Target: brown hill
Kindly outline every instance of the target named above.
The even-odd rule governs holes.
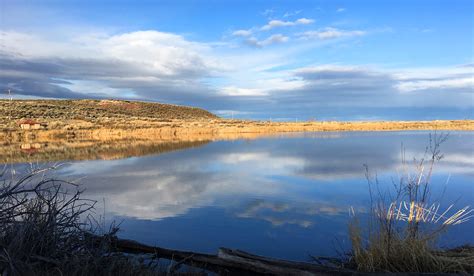
[[[93,122],[103,118],[114,119],[131,119],[138,118],[142,120],[158,121],[183,120],[197,121],[201,120],[218,119],[217,116],[205,110],[199,108],[158,103],[116,100],[15,100],[11,101],[7,100],[0,100],[0,117],[5,118],[10,122],[17,122],[23,119],[43,120],[50,121],[65,120],[63,121],[78,120]],[[9,124],[3,120],[2,123]]]

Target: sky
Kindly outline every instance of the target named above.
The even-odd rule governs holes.
[[[0,5],[0,98],[7,98],[9,88],[15,98],[97,98],[151,101],[202,107],[222,117],[267,120],[403,120],[474,119],[474,2],[466,0],[334,1],[190,1],[45,1],[1,0]]]

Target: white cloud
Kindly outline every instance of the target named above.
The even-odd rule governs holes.
[[[335,11],[338,12],[344,12],[347,10],[344,8],[339,8]]]
[[[73,91],[84,93],[85,95],[92,94],[92,95],[96,94],[100,94],[105,96],[111,98],[115,97],[117,95],[121,95],[127,98],[132,98],[137,97],[133,91],[126,89],[118,89],[110,87],[105,84],[101,83],[97,81],[79,80],[64,80],[66,83],[59,85],[69,89]]]
[[[472,68],[464,66],[457,66],[459,67],[441,68],[415,68],[401,72],[396,72],[392,75],[400,82],[396,86],[400,92],[407,92],[434,89],[440,90],[453,89],[467,89],[471,88],[471,92],[474,91],[474,75],[472,71]]]
[[[420,90],[435,89],[458,89],[463,88],[470,87],[474,89],[474,77],[467,77],[465,78],[450,79],[434,80],[428,80],[408,81],[400,82],[397,86],[398,89],[403,92],[408,92]]]
[[[108,97],[144,99],[199,106],[212,110],[232,110],[241,108],[241,112],[259,113],[263,110],[311,110],[323,105],[352,107],[381,106],[401,107],[414,106],[472,107],[473,75],[471,66],[419,68],[384,69],[379,67],[368,68],[345,65],[321,65],[298,69],[298,59],[309,50],[339,41],[335,38],[365,35],[366,31],[327,28],[301,34],[300,37],[318,39],[320,43],[301,41],[293,43],[291,37],[281,34],[274,34],[262,39],[251,36],[243,38],[250,45],[261,48],[259,51],[191,41],[180,35],[155,31],[142,31],[110,35],[99,33],[62,36],[61,40],[44,35],[13,32],[2,32],[3,46],[0,50],[0,86],[12,88],[16,95],[61,98]],[[264,47],[284,43],[286,47]]]
[[[269,21],[267,24],[262,27],[261,28],[262,31],[266,31],[270,30],[274,28],[291,26],[300,25],[305,25],[313,23],[314,21],[313,19],[301,18],[295,21],[291,21],[273,20]]]
[[[141,67],[153,76],[160,75],[167,76],[176,75],[183,71],[205,70],[213,68],[220,70],[217,59],[213,59],[209,52],[211,48],[205,44],[188,41],[184,37],[174,34],[155,31],[139,31],[109,36],[87,36],[75,37],[69,40],[58,42],[45,37],[27,34],[11,32],[2,32],[3,54],[20,58],[57,58],[66,59],[71,58],[76,59],[83,58],[99,60],[111,60],[131,63]]]
[[[289,38],[288,37],[281,34],[275,34],[261,41],[254,37],[251,37],[245,40],[245,43],[251,46],[260,48],[261,47],[269,46],[270,45],[275,44],[288,42]]]
[[[248,153],[231,153],[227,155],[219,157],[224,164],[229,164],[234,166],[247,167],[252,170],[260,171],[264,172],[265,170],[269,171],[290,172],[302,167],[305,165],[305,159],[294,156],[276,156],[272,155],[267,152],[250,152]]]
[[[82,34],[78,36],[63,36],[61,41],[45,36],[5,31],[1,33],[2,39],[1,57],[2,69],[0,76],[1,85],[10,87],[18,94],[51,97],[80,98],[85,94],[90,97],[110,97],[113,93],[119,98],[133,97],[165,100],[175,98],[186,98],[198,93],[203,100],[213,92],[202,82],[203,78],[221,75],[229,69],[212,51],[213,47],[207,44],[190,41],[179,35],[155,31],[141,31],[110,35]],[[101,88],[90,91],[91,86]],[[64,80],[59,83],[53,79]]]
[[[275,34],[266,39],[261,43],[263,47],[264,46],[265,46],[277,43],[283,43],[288,41],[289,39],[288,37],[281,34]]]
[[[298,24],[305,25],[314,23],[314,20],[313,19],[301,18],[297,20],[296,19],[295,24]]]
[[[234,86],[227,86],[229,87],[224,87],[220,89],[220,92],[225,95],[230,96],[266,96],[267,94],[264,90],[256,88],[241,88]]]
[[[274,20],[272,20],[268,22],[269,23],[265,25],[260,29],[263,30],[270,30],[270,29],[278,27],[291,26],[295,25],[295,23],[290,21]]]
[[[329,27],[320,30],[308,31],[301,34],[300,35],[301,38],[306,39],[315,39],[324,40],[335,39],[345,37],[353,37],[366,35],[367,33],[366,31],[356,30],[350,30],[352,31],[339,29],[335,28]]]
[[[232,33],[233,36],[238,36],[245,37],[250,36],[252,35],[252,31],[248,30],[237,30]]]
[[[288,41],[289,37],[282,34],[276,34],[269,37],[265,39],[258,38],[257,33],[260,31],[268,31],[275,28],[281,27],[312,24],[315,21],[312,19],[304,18],[300,18],[294,21],[271,20],[265,25],[261,27],[254,27],[247,30],[243,29],[237,30],[232,33],[233,36],[244,37],[243,43],[248,45],[254,47],[260,48],[266,46],[278,43],[283,43]]]
[[[314,105],[322,101],[326,106],[330,105],[335,106],[367,107],[371,106],[378,107],[384,106],[397,107],[412,107],[416,106],[429,107],[455,107],[460,108],[473,107],[472,99],[474,83],[474,78],[470,67],[440,68],[423,68],[387,69],[374,67],[338,65],[319,65],[305,68],[301,68],[293,71],[294,76],[304,84],[287,92],[278,92],[282,94],[291,95],[296,98],[301,98],[295,102],[312,101]],[[430,75],[433,70],[437,73]]]

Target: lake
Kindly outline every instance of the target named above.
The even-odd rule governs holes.
[[[429,132],[353,132],[331,133],[300,133],[274,136],[248,140],[211,141],[158,154],[150,154],[111,160],[96,160],[68,161],[57,173],[69,179],[79,179],[86,191],[84,196],[99,200],[97,214],[104,214],[107,222],[114,220],[121,223],[119,236],[162,247],[211,253],[216,253],[219,247],[235,248],[261,255],[296,260],[308,260],[309,255],[335,255],[349,248],[347,229],[350,219],[349,211],[351,207],[362,216],[367,212],[369,201],[368,186],[363,165],[367,164],[372,172],[377,174],[383,190],[392,185],[392,179],[397,179],[401,164],[400,152],[403,143],[408,160],[414,157],[421,158],[429,141]],[[440,147],[445,156],[436,166],[432,181],[432,191],[434,198],[441,197],[442,206],[449,206],[453,201],[458,209],[474,203],[474,132],[451,132],[448,140]],[[474,220],[452,227],[440,242],[446,246],[474,243]]]

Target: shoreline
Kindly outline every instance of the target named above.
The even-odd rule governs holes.
[[[196,121],[146,122],[134,122],[124,125],[115,125],[111,127],[101,123],[94,124],[90,123],[86,125],[70,122],[60,128],[48,128],[27,130],[18,128],[4,128],[0,135],[0,143],[27,141],[56,141],[61,140],[98,141],[125,140],[129,139],[138,140],[182,140],[186,141],[201,140],[221,140],[257,137],[264,135],[295,132],[334,132],[371,131],[397,131],[422,130],[445,131],[474,131],[474,120],[447,120],[425,121],[380,121],[368,122],[364,121],[356,122],[321,121],[311,122],[278,122],[256,121],[223,120]]]
[[[474,131],[474,121],[377,122],[309,122],[291,123],[285,122],[279,123],[248,121],[212,120],[214,121],[173,122],[157,122],[147,127],[109,128],[90,127],[86,128],[73,128],[73,125],[60,129],[41,129],[33,130],[13,129],[0,131],[0,163],[21,163],[32,159],[36,161],[81,160],[111,160],[143,155],[158,154],[193,147],[198,147],[214,141],[223,140],[254,139],[287,136],[293,133],[312,133],[318,137],[327,138],[334,138],[345,132],[376,132],[409,131]]]
[[[233,119],[227,119],[221,118],[204,109],[193,107],[147,102],[116,100],[16,100],[10,101],[0,100],[0,117],[5,118],[0,121],[0,143],[31,141],[35,142],[76,141],[98,141],[139,140],[143,141],[156,140],[176,140],[185,141],[251,138],[281,133],[298,132],[367,131],[437,130],[442,131],[456,130],[461,131],[474,131],[474,120],[443,120],[421,121],[355,121],[351,122],[337,121],[317,121],[281,122]]]

